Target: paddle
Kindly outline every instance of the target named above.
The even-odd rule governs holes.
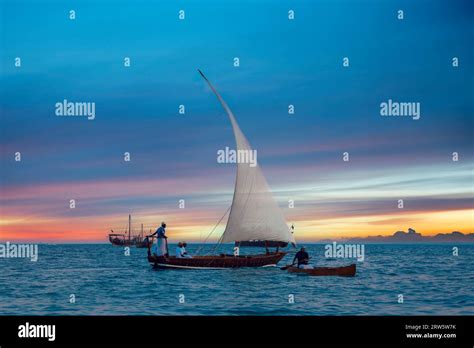
[[[295,265],[295,263],[294,261],[291,265],[287,265],[283,267],[279,268],[282,270],[286,270],[290,267],[291,267]],[[308,260],[312,258],[312,257],[307,258],[309,259],[305,259]]]
[[[290,267],[291,267],[296,263],[294,263],[290,265],[287,265],[283,267],[279,268],[282,270],[285,270],[289,268]]]

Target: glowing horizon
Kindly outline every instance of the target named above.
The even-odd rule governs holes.
[[[407,231],[409,227],[413,228],[424,236],[433,236],[439,233],[447,233],[458,231],[465,234],[472,233],[472,222],[473,210],[468,210],[434,212],[427,214],[400,214],[409,216],[401,217],[397,215],[397,219],[406,219],[405,228],[399,226],[403,224],[373,224],[373,221],[377,222],[381,218],[389,220],[394,216],[368,217],[371,221],[365,222],[366,217],[338,219],[336,223],[332,220],[316,221],[303,221],[295,222],[295,235],[298,243],[315,242],[325,239],[333,240],[358,237],[389,236],[400,230]],[[94,243],[99,242],[108,243],[107,235],[110,231],[89,228],[83,225],[80,229],[71,231],[69,227],[61,226],[50,220],[44,221],[38,225],[38,221],[34,220],[27,223],[16,221],[16,227],[2,231],[2,237],[0,241],[47,242],[66,242],[77,243],[81,242]],[[209,224],[195,225],[181,223],[176,226],[169,226],[168,231],[170,242],[185,241],[193,243],[201,242],[214,226]],[[209,242],[215,242],[223,231],[223,227],[220,227],[209,240]],[[450,219],[462,220],[459,224],[460,228],[455,229],[451,228]],[[135,235],[140,232],[140,223],[134,222],[132,230]],[[36,226],[36,232],[23,231],[24,225],[31,226]],[[418,223],[409,223],[414,219],[421,219]],[[115,233],[124,233],[123,230],[114,230]],[[124,227],[126,226],[126,218],[122,218]],[[150,232],[150,228],[144,230],[146,235]],[[0,225],[9,225],[2,220]],[[312,232],[316,229],[321,232]],[[151,228],[153,232],[157,228]],[[433,225],[438,226],[433,229]],[[36,237],[39,233],[41,237]]]
[[[17,188],[4,191],[4,198],[13,200],[20,199],[23,211],[19,214],[13,205],[3,208],[0,222],[1,240],[24,240],[58,242],[106,242],[111,228],[117,233],[121,233],[126,229],[128,212],[132,214],[133,232],[138,233],[143,222],[145,234],[155,230],[161,221],[167,221],[170,241],[186,240],[190,242],[201,242],[226,210],[232,199],[232,189],[224,190],[226,180],[231,183],[233,167],[229,167],[228,174],[222,176],[222,185],[207,176],[194,179],[194,184],[186,187],[181,179],[167,180],[145,180],[139,183],[128,183],[124,181],[83,182],[72,189],[71,184],[58,184]],[[474,212],[470,207],[470,199],[454,185],[442,185],[446,178],[440,167],[435,176],[425,178],[437,187],[436,194],[440,203],[449,202],[450,208],[446,209],[444,204],[439,204],[431,197],[420,207],[420,191],[408,190],[404,193],[406,206],[403,210],[396,207],[397,199],[402,192],[400,183],[411,181],[414,170],[411,168],[397,178],[400,182],[392,183],[394,190],[385,181],[392,179],[383,171],[375,173],[378,177],[370,177],[372,188],[368,187],[366,181],[350,182],[340,175],[328,174],[330,181],[323,180],[325,184],[312,183],[291,185],[273,191],[289,224],[295,224],[295,237],[301,242],[382,235],[387,236],[410,227],[426,236],[455,231],[472,233]],[[62,202],[67,207],[68,201],[63,191],[67,188],[71,195],[77,198],[77,207],[73,209],[60,209],[62,215],[48,214],[48,211],[58,210],[58,203]],[[120,198],[134,199],[135,209],[131,212],[121,205],[118,213],[111,213]],[[224,230],[225,218],[209,240],[216,240]],[[293,197],[295,208],[285,207],[284,197]],[[50,208],[44,202],[39,210],[34,196],[42,195],[41,201],[50,202]],[[178,207],[179,197],[187,197],[184,210]],[[468,176],[470,169],[459,167],[458,173]],[[178,186],[182,189],[178,197],[169,185]],[[385,191],[380,191],[379,185],[382,180]],[[153,200],[158,198],[155,210]],[[26,206],[24,200],[33,202]],[[106,209],[102,214],[93,213]],[[359,195],[362,188],[366,194]],[[157,203],[164,198],[166,203]],[[196,183],[200,190],[195,192]],[[306,176],[302,171],[301,180]],[[392,206],[387,207],[387,199]],[[142,198],[145,203],[138,203]]]

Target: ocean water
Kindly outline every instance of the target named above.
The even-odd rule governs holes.
[[[357,263],[357,274],[354,278],[334,277],[315,277],[291,274],[276,267],[244,269],[206,270],[154,270],[147,262],[145,249],[130,248],[131,256],[125,256],[123,248],[103,244],[91,245],[46,245],[40,244],[38,262],[32,262],[28,259],[0,259],[0,315],[474,315],[474,245],[459,245],[459,256],[452,256],[452,244],[365,245],[365,261]],[[311,244],[306,246],[315,264],[329,266],[348,264],[351,260],[328,260],[324,258],[324,245]],[[232,245],[220,247],[219,251],[231,253]],[[285,265],[293,256],[287,255],[280,265]],[[194,252],[198,245],[189,245],[187,251]],[[76,303],[70,303],[70,294],[75,294]],[[403,294],[404,303],[398,303],[398,294]],[[294,295],[294,303],[289,303],[289,295]],[[255,248],[245,248],[255,253]]]

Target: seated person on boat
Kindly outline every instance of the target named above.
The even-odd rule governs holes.
[[[162,222],[160,227],[156,230],[157,231],[148,237],[152,237],[155,235],[157,236],[157,240],[156,245],[153,249],[153,253],[157,256],[168,256],[167,247],[167,236],[165,235],[166,229],[166,223]]]
[[[302,247],[295,255],[294,259],[293,260],[293,265],[297,259],[297,266],[298,268],[309,269],[313,269],[313,266],[309,265],[309,255],[304,247]]]
[[[179,242],[177,247],[176,248],[176,257],[179,258],[192,258],[192,256],[188,254],[185,248],[188,245],[184,242]]]
[[[177,258],[181,258],[183,257],[182,252],[182,244],[183,243],[179,242],[176,248],[175,255]]]
[[[182,242],[181,252],[182,256],[183,257],[188,258],[192,258],[192,257],[186,250],[187,244],[186,242]]]

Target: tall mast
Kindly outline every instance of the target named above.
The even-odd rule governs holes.
[[[129,231],[129,235],[128,238],[130,242],[131,236],[131,216],[129,213],[129,229],[128,233]]]
[[[144,232],[143,229],[143,222],[141,225],[141,239],[143,239]]]

